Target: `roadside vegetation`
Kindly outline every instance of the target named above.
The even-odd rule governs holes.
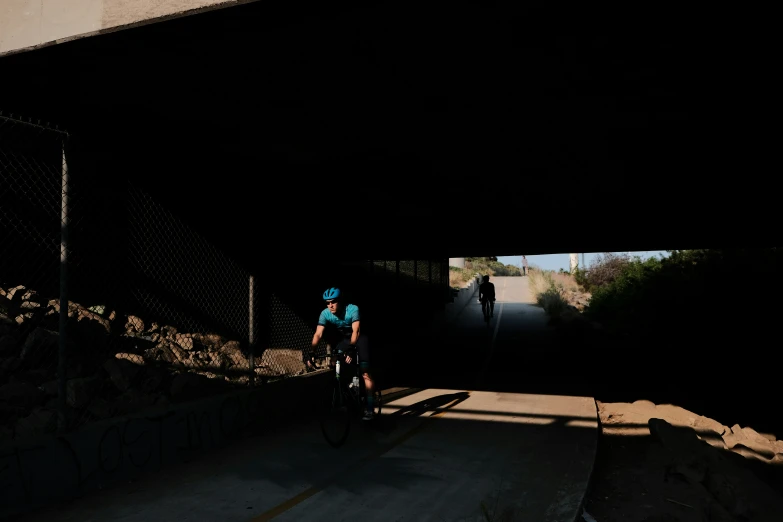
[[[691,520],[783,520],[769,508],[782,505],[783,491],[783,422],[780,418],[779,325],[783,304],[775,283],[783,265],[782,248],[735,250],[671,250],[668,257],[644,259],[609,252],[571,274],[533,269],[530,273],[530,288],[538,303],[546,310],[569,358],[580,358],[591,396],[597,401],[601,430],[596,465],[585,500],[585,519],[609,522],[636,520],[684,520],[684,504]],[[701,478],[673,481],[667,469],[700,469]],[[590,298],[580,312],[568,302],[573,290]],[[650,435],[628,437],[639,426]],[[687,503],[672,504],[671,498],[688,499]],[[754,444],[770,444],[770,450]],[[697,428],[699,421],[710,428]]]
[[[529,272],[529,288],[536,301],[549,315],[554,321],[558,320],[570,310],[582,310],[589,297],[583,285],[579,284],[573,274],[563,271],[543,270],[536,266],[531,266]]]
[[[599,256],[587,267],[578,267],[573,273],[549,271],[533,267],[530,271],[530,287],[537,302],[555,319],[576,314],[614,334],[651,344],[671,344],[671,339],[703,342],[707,335],[723,341],[729,335],[747,335],[748,324],[767,325],[775,323],[781,306],[775,292],[759,280],[758,274],[766,274],[771,277],[779,272],[783,258],[783,249],[770,248],[749,250],[671,250],[668,257],[643,259],[625,254],[605,253]],[[726,320],[730,309],[731,321]]]
[[[465,268],[460,268],[451,266],[449,272],[450,286],[454,289],[458,290],[465,287],[478,276],[482,276],[489,273],[490,277],[499,276],[521,276],[521,272],[520,268],[513,265],[504,264],[498,261],[496,257],[470,257],[465,259]]]

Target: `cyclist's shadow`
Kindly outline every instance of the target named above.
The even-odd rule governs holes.
[[[430,416],[447,410],[466,400],[470,396],[469,392],[459,392],[455,393],[445,394],[423,400],[411,405],[387,413],[389,407],[371,423],[372,429],[387,434],[395,430],[398,426],[401,419],[413,417]]]

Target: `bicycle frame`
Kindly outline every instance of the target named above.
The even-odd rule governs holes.
[[[359,367],[358,350],[354,350],[356,353],[355,363],[349,365],[355,368],[353,374],[359,378],[359,388],[353,393],[354,388],[342,379],[348,376],[353,377],[350,372],[344,375],[342,365],[347,354],[346,352],[336,352],[335,373],[335,378],[339,383],[339,389],[341,390],[340,399],[340,407],[344,405],[342,402],[347,396],[354,400],[359,412],[366,400],[366,388],[364,385],[363,378],[360,374]]]
[[[337,412],[340,419],[337,424],[343,426],[334,434],[327,426],[336,426],[329,422],[325,423],[322,417],[321,422],[321,430],[328,443],[336,448],[341,447],[347,438],[352,420],[363,416],[367,399],[367,391],[361,371],[360,360],[358,356],[358,352],[355,348],[347,351],[340,351],[332,353],[335,358],[334,377],[330,385],[332,395],[327,416]],[[373,392],[375,400],[374,409],[378,408],[376,413],[380,416],[382,405],[382,396],[376,387]],[[355,372],[346,371],[344,359],[348,354],[356,356],[349,366],[355,368]],[[358,377],[359,381],[358,389],[349,384],[353,376]]]

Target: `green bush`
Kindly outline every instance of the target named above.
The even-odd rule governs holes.
[[[550,287],[542,293],[537,296],[537,302],[547,313],[550,317],[555,318],[559,317],[567,309],[568,305],[562,294],[561,290],[555,287]]]
[[[755,336],[764,331],[772,334],[781,312],[781,301],[771,289],[773,282],[765,284],[764,275],[776,276],[783,264],[783,251],[774,248],[747,250],[693,250],[671,251],[669,258],[641,260],[637,258],[629,261],[611,282],[593,287],[592,297],[584,312],[587,317],[604,325],[608,330],[631,336],[646,343],[654,343],[663,348],[697,346],[700,350],[715,351],[731,337],[741,339],[746,344],[749,336]]]
[[[586,292],[591,292],[589,280],[588,282],[587,277],[587,271],[581,267],[577,266],[572,273],[577,284],[583,288]]]
[[[634,329],[639,327],[643,321],[639,314],[644,309],[651,304],[651,300],[657,301],[655,275],[662,267],[661,260],[652,258],[644,261],[637,259],[623,263],[619,269],[615,266],[616,271],[609,277],[605,274],[593,280],[587,279],[591,296],[590,301],[584,312],[586,316],[612,329]],[[597,279],[602,284],[595,284]]]

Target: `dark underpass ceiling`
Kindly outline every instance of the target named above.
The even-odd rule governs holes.
[[[779,239],[775,206],[763,202],[773,195],[736,173],[737,140],[732,148],[702,109],[714,91],[704,90],[703,68],[718,59],[705,52],[698,32],[683,13],[570,11],[558,13],[494,3],[452,3],[444,10],[385,3],[372,7],[260,2],[75,41],[0,59],[5,82],[0,93],[0,109],[60,123],[73,133],[73,170],[107,185],[127,176],[157,196],[216,241],[307,254],[322,246],[330,229],[341,238],[329,246],[343,256],[357,258],[444,257],[737,246],[775,246]],[[718,181],[732,172],[731,184]],[[723,121],[732,117],[724,103]]]

